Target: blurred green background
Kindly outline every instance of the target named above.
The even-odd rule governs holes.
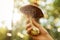
[[[28,34],[27,34],[25,29],[27,28],[25,27],[26,20],[25,20],[26,18],[23,16],[23,14],[20,14],[19,8],[25,5],[27,5],[27,4],[33,4],[36,3],[37,6],[42,10],[43,13],[44,13],[44,18],[42,18],[39,21],[43,27],[45,27],[46,30],[49,32],[49,34],[53,37],[54,40],[60,40],[60,0],[14,0],[14,10],[13,10],[12,20],[11,20],[11,28],[9,27],[9,25],[6,25],[6,23],[5,20],[3,20],[0,22],[0,40],[29,40],[30,38],[29,38]],[[8,22],[9,22],[9,21]],[[8,23],[7,23],[8,24]],[[10,29],[9,28],[10,28]]]

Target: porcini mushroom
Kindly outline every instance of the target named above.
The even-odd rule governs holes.
[[[44,17],[42,12],[41,9],[33,5],[27,5],[20,8],[20,10],[23,14],[27,15],[31,19],[34,18],[35,20],[39,20],[41,17]],[[34,27],[33,30],[35,30],[34,32],[32,31],[32,33],[33,35],[37,35],[37,32],[39,33],[38,31],[40,31],[37,28]],[[32,25],[32,26],[34,25],[32,24],[31,20],[30,21]],[[34,29],[35,28],[35,29]],[[37,31],[37,32],[36,32]]]

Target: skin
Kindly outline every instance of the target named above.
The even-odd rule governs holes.
[[[31,33],[32,29],[30,22],[30,20],[27,21],[27,26],[26,24],[27,28],[26,29],[29,36],[32,37],[33,40],[53,40],[53,39],[49,34],[44,27],[43,27],[33,19],[32,18],[32,22],[34,26],[38,28],[40,33],[36,35],[32,35]]]

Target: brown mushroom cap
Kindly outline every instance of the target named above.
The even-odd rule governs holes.
[[[21,7],[20,10],[23,14],[30,16],[32,16],[34,18],[40,18],[44,16],[40,8],[37,7],[32,5],[28,5]]]

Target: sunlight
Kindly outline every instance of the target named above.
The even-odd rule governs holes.
[[[13,0],[1,0],[0,3],[0,25],[2,20],[3,21],[4,21],[6,25],[9,30],[11,29],[11,23],[13,11],[13,7],[14,3]]]
[[[57,31],[60,32],[60,28],[58,28]]]
[[[19,32],[18,31],[17,36],[18,36],[22,38],[25,36]]]
[[[15,25],[18,20],[19,22],[22,17],[23,16],[21,12],[18,12],[20,11],[16,8],[14,8],[13,20],[13,22]]]
[[[28,0],[23,0],[23,4],[22,2],[21,6],[25,6],[25,5],[29,4]]]
[[[53,3],[54,0],[47,0],[46,3],[47,4]]]

